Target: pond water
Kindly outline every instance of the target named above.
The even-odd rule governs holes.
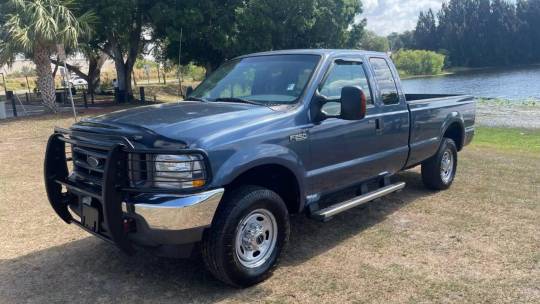
[[[406,93],[431,93],[464,94],[473,95],[477,97],[492,98],[500,98],[514,100],[523,100],[531,98],[540,99],[540,65],[527,66],[506,68],[486,69],[462,72],[451,75],[407,79],[402,81]]]

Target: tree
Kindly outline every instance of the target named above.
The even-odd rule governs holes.
[[[155,26],[154,31],[156,38],[168,38],[167,57],[177,63],[178,57],[180,33],[182,28],[182,64],[194,62],[205,67],[209,73],[225,60],[242,54],[268,50],[299,48],[343,48],[355,44],[351,37],[362,37],[365,21],[355,22],[355,17],[362,12],[361,3],[356,0],[252,0],[248,1],[234,0],[165,0],[155,7],[152,14]]]
[[[540,0],[519,0],[514,3],[502,0],[452,0],[443,3],[441,10],[436,15],[436,19],[432,19],[431,14],[421,12],[415,33],[416,46],[425,49],[433,49],[434,44],[438,51],[448,54],[449,60],[453,65],[470,66],[489,66],[531,63],[540,62]],[[432,28],[435,23],[435,30]]]
[[[406,31],[402,33],[395,33],[397,32],[392,33],[387,37],[389,44],[390,50],[392,51],[396,51],[402,49],[412,49],[415,47],[414,32],[415,31]]]
[[[438,44],[436,38],[437,27],[433,11],[430,9],[426,12],[420,12],[416,28],[414,32],[414,37],[416,48],[424,50],[437,50]]]
[[[376,35],[373,31],[366,31],[365,35],[364,36],[357,47],[358,48],[371,51],[388,52],[390,49],[389,40],[385,37],[380,36]]]
[[[75,2],[67,0],[8,0],[1,3],[0,9],[5,15],[0,20],[0,63],[11,63],[16,55],[23,53],[35,62],[38,78],[38,86],[41,93],[44,105],[55,113],[57,109],[55,101],[55,91],[54,80],[52,76],[50,56],[55,52],[57,44],[63,44],[68,47],[76,47],[80,37],[90,33],[89,25],[93,17],[92,13],[88,12],[80,14],[75,6]]]
[[[119,90],[126,93],[131,99],[132,93],[132,87],[131,82],[133,69],[137,59],[144,49],[147,44],[151,42],[151,26],[150,11],[161,1],[147,0],[97,0],[84,2],[85,8],[94,10],[98,18],[93,28],[95,33],[92,40],[88,42],[88,46],[94,51],[94,54],[99,54],[98,50],[106,54],[114,61],[117,75]],[[169,9],[165,9],[160,13],[165,14],[169,14]]]
[[[102,68],[109,56],[103,52],[99,49],[93,48],[86,44],[81,43],[80,48],[72,52],[73,53],[78,51],[83,54],[88,61],[88,69],[86,73],[78,66],[71,65],[71,64],[62,62],[57,59],[51,59],[51,62],[55,64],[55,70],[60,66],[65,64],[69,70],[73,72],[78,76],[85,80],[88,84],[88,90],[91,94],[95,93],[101,84],[100,76]]]

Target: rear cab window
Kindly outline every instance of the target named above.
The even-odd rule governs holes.
[[[376,82],[380,92],[380,96],[381,100],[384,105],[392,105],[399,104],[400,100],[396,82],[389,65],[386,59],[382,58],[374,57],[369,59],[373,70],[374,76]]]

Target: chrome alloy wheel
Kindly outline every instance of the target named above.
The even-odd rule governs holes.
[[[241,220],[236,229],[235,246],[235,252],[239,262],[244,266],[248,268],[255,268],[261,266],[269,259],[273,252],[276,245],[278,229],[276,220],[273,214],[269,211],[265,209],[258,209],[253,211]]]
[[[446,184],[448,184],[452,178],[453,173],[454,169],[454,158],[452,153],[450,150],[446,150],[443,155],[441,160],[440,169],[440,174],[442,181]]]

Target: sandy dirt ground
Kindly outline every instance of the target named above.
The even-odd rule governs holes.
[[[45,143],[54,125],[67,126],[73,121],[68,118],[42,117],[0,124],[0,303],[262,303],[540,303],[540,155],[519,153],[470,146],[460,155],[457,179],[450,190],[443,192],[428,191],[423,187],[417,169],[402,173],[395,179],[406,181],[408,185],[404,191],[339,215],[331,222],[321,223],[299,216],[293,218],[290,244],[285,251],[281,265],[269,280],[257,286],[242,290],[230,288],[212,278],[199,259],[179,260],[160,258],[141,252],[133,257],[126,257],[114,247],[60,220],[53,212],[45,196],[42,178],[42,165]]]

